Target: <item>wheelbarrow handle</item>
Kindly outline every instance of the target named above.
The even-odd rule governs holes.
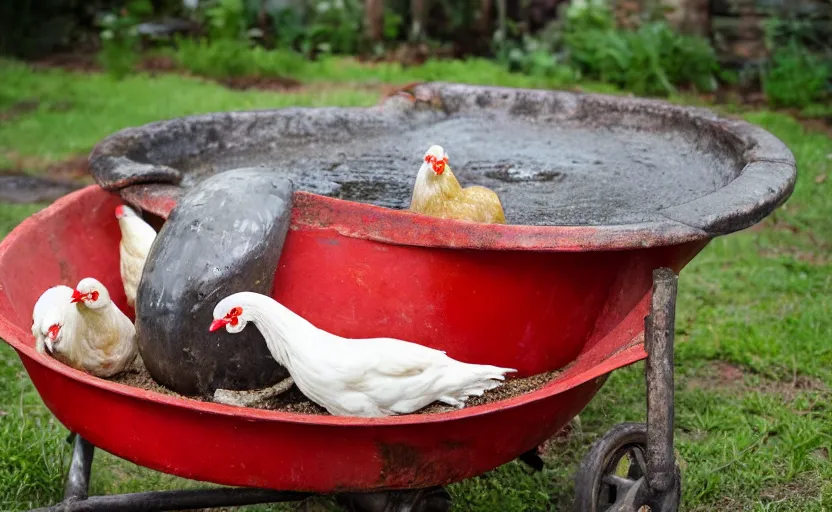
[[[646,448],[647,482],[652,491],[665,492],[674,485],[675,473],[674,438],[674,339],[675,317],[678,277],[671,269],[660,268],[653,271],[653,284],[650,311],[645,320],[645,347],[648,354],[645,373],[647,388],[647,444]]]

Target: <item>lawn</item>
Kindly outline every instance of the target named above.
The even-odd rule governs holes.
[[[786,205],[753,229],[714,240],[681,275],[677,324],[677,449],[683,472],[683,507],[684,511],[832,511],[832,392],[832,190],[832,139],[825,133],[810,131],[789,115],[766,111],[743,111],[742,117],[771,131],[789,145],[798,160],[799,178],[794,194]],[[320,81],[288,93],[234,92],[208,81],[180,76],[133,76],[120,83],[101,75],[74,75],[56,71],[33,71],[18,63],[0,62],[0,167],[22,163],[26,171],[36,173],[55,161],[87,152],[98,139],[123,127],[198,112],[305,105],[371,105],[379,99],[379,88],[362,79],[338,80],[339,86]],[[618,422],[645,420],[643,364],[615,372],[598,396],[581,415],[581,428],[567,441],[550,446],[547,469],[533,475],[520,463],[511,463],[481,477],[451,487],[456,510],[506,512],[568,510],[575,467],[594,439]],[[59,501],[69,453],[65,430],[45,409],[13,350],[0,343],[0,510],[18,510]],[[93,471],[93,493],[109,493],[196,486],[201,484],[153,473],[99,451]],[[0,228],[4,233],[43,205],[0,205]],[[454,70],[452,79],[466,81],[464,64]],[[475,69],[473,82],[490,82],[484,71]],[[27,111],[11,114],[23,101],[32,106]],[[501,75],[498,82],[510,86],[513,75]],[[518,86],[536,85],[517,78]],[[248,510],[278,510],[252,506]],[[388,80],[401,82],[397,74]]]

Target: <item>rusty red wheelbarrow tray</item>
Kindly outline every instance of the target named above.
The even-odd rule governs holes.
[[[219,484],[287,491],[245,490],[234,496],[199,497],[177,494],[117,502],[119,497],[89,498],[88,510],[107,510],[156,498],[156,504],[213,506],[294,499],[309,493],[342,493],[433,488],[479,475],[528,452],[560,429],[586,406],[612,371],[645,358],[645,317],[659,324],[647,338],[657,356],[648,369],[648,419],[653,426],[650,444],[646,425],[617,427],[595,445],[579,473],[578,500],[580,510],[603,510],[627,500],[670,511],[678,500],[679,481],[672,455],[672,333],[676,275],[714,236],[749,227],[789,197],[796,173],[792,154],[770,134],[742,122],[720,119],[707,112],[649,101],[555,92],[432,84],[416,87],[374,109],[300,109],[198,116],[122,131],[101,143],[90,157],[98,184],[66,196],[19,225],[0,245],[0,335],[15,348],[45,404],[69,430],[80,435],[67,488],[67,500],[85,498],[92,444],[145,467],[180,476]],[[206,170],[204,154],[229,145],[223,135],[245,133],[254,140],[285,135],[293,129],[292,119],[308,120],[326,133],[327,122],[338,127],[356,117],[358,126],[373,126],[376,134],[402,124],[461,122],[476,127],[481,111],[513,121],[548,112],[583,125],[611,124],[630,127],[647,118],[660,135],[676,134],[692,146],[734,158],[735,173],[709,193],[636,214],[642,222],[584,225],[487,226],[421,217],[401,210],[300,191],[295,193],[291,225],[276,274],[273,296],[320,327],[347,337],[394,336],[441,349],[460,359],[514,367],[521,377],[561,369],[561,373],[541,389],[505,400],[451,412],[372,419],[347,418],[238,408],[152,392],[89,376],[35,352],[30,331],[32,307],[42,289],[94,274],[107,286],[118,306],[125,307],[118,269],[119,230],[111,212],[123,199],[164,220],[182,191],[206,174],[222,172],[224,163]],[[610,459],[640,453],[648,466],[628,480],[609,481]],[[506,190],[507,213],[523,197]],[[431,495],[417,494],[412,500],[425,502]],[[609,215],[625,218],[633,212],[621,211]]]

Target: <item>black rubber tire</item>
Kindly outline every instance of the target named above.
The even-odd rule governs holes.
[[[636,423],[628,422],[619,424],[611,429],[602,437],[595,442],[581,463],[575,478],[575,497],[574,508],[575,512],[606,512],[608,505],[600,504],[600,495],[604,476],[611,473],[615,465],[631,448],[636,447],[645,454],[647,439],[647,426],[643,423]],[[677,464],[676,469],[676,484],[674,489],[653,503],[643,503],[651,507],[651,512],[676,512],[681,498],[681,474]],[[627,475],[636,480],[640,475]],[[643,473],[643,467],[639,471]]]

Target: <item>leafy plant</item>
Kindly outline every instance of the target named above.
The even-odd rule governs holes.
[[[826,20],[820,16],[820,9],[817,13],[811,12],[800,12],[787,8],[780,15],[769,18],[763,22],[765,43],[769,51],[773,52],[780,48],[794,44],[818,53],[832,54],[832,46],[827,35],[822,27],[826,27]]]
[[[247,38],[246,29],[245,6],[242,0],[216,0],[216,2],[208,7],[205,11],[205,15],[208,21],[210,38],[217,40],[242,40]]]
[[[564,32],[564,48],[568,56],[568,61],[588,77],[611,83],[639,94],[666,95],[675,92],[678,86],[691,85],[700,90],[713,90],[716,85],[716,78],[719,68],[715,53],[710,44],[704,38],[676,34],[665,21],[652,21],[644,23],[636,30],[624,30],[616,28],[612,13],[602,0],[575,0],[566,13],[567,23]]]
[[[559,61],[553,49],[542,40],[524,34],[520,41],[508,40],[501,46],[501,50],[498,54],[501,61],[509,71],[521,73],[540,78],[552,78],[565,84],[577,82],[578,76],[573,69]]]
[[[802,108],[827,97],[829,93],[829,83],[832,78],[832,71],[828,63],[824,62],[793,39],[785,46],[776,50],[768,67],[763,76],[763,89],[768,101],[774,106]]]
[[[297,75],[305,64],[303,57],[296,52],[283,50],[268,50],[260,46],[255,46],[248,42],[228,39],[220,39],[212,41],[183,39],[179,41],[176,55],[179,65],[198,75],[216,78],[224,78],[244,76],[258,76],[287,77]]]
[[[195,74],[215,78],[223,78],[248,75],[253,67],[250,63],[250,59],[243,57],[251,48],[248,42],[231,39],[201,40],[179,39],[177,43],[176,59],[179,65]]]
[[[311,16],[308,22],[308,27],[303,44],[304,53],[345,54],[351,54],[357,51],[361,40],[362,28],[363,6],[358,0],[316,0]]]
[[[98,55],[98,60],[112,77],[119,79],[132,72],[139,58],[139,35],[136,27],[142,18],[153,13],[153,6],[149,0],[133,0],[124,8],[117,12],[112,12],[103,16],[99,23],[102,29],[100,33],[102,47]]]
[[[398,38],[403,24],[403,17],[390,8],[385,10],[383,22],[383,35],[385,40],[394,40]]]
[[[298,47],[305,38],[307,32],[302,15],[297,9],[290,7],[283,7],[272,14],[273,21],[275,29],[275,38],[276,42],[279,47],[289,49]]]
[[[615,22],[612,11],[605,0],[574,0],[568,4],[563,14],[570,30],[574,31],[597,30],[609,30],[615,28]]]

